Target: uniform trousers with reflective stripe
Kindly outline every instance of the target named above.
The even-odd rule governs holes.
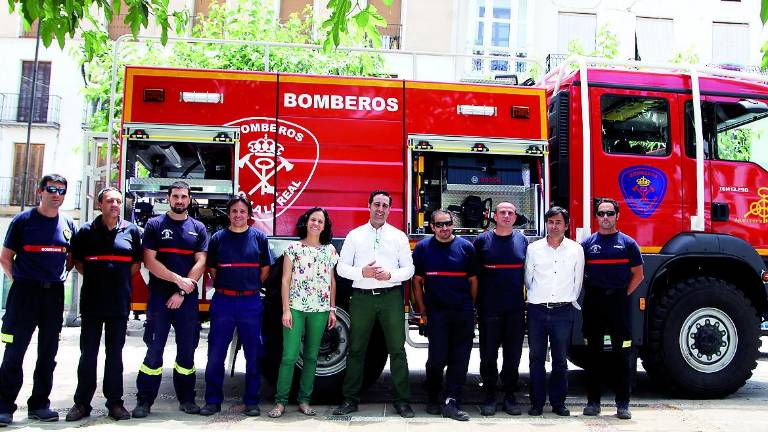
[[[78,382],[74,397],[74,402],[89,408],[97,386],[97,363],[103,326],[104,332],[105,356],[103,386],[103,392],[106,399],[106,408],[123,405],[123,370],[122,351],[125,343],[127,323],[127,317],[99,317],[83,315],[81,322],[80,346],[81,354],[77,370]]]
[[[194,363],[194,352],[198,345],[200,328],[198,317],[198,300],[195,294],[186,297],[179,309],[167,309],[166,304],[166,296],[162,293],[158,293],[151,291],[145,324],[144,341],[148,349],[143,363],[140,368],[137,378],[137,403],[151,405],[157,396],[162,377],[163,353],[171,326],[174,328],[176,344],[176,358],[174,366],[173,380],[177,398],[180,403],[195,402],[195,385],[196,377]]]
[[[632,345],[631,328],[630,300],[625,290],[607,290],[602,288],[587,286],[585,292],[583,311],[583,334],[587,341],[588,358],[587,363],[587,392],[588,402],[599,403],[601,398],[602,384],[606,370],[603,366],[604,335],[610,335],[612,349],[611,360],[615,375],[612,380],[615,384],[615,400],[618,405],[629,403],[631,388],[636,368],[636,353]]]
[[[1,340],[6,343],[0,372],[0,413],[12,414],[17,408],[15,401],[23,382],[23,359],[35,329],[38,329],[37,359],[33,377],[33,390],[27,403],[29,411],[49,407],[50,403],[49,396],[52,389],[53,373],[56,365],[55,358],[58,348],[63,319],[64,290],[63,283],[57,283],[45,288],[39,282],[19,280],[15,280],[10,289],[3,318]]]
[[[241,342],[246,360],[245,391],[243,395],[243,401],[246,406],[258,405],[261,374],[260,366],[263,355],[261,329],[263,306],[259,294],[244,296],[229,296],[217,292],[212,299],[210,311],[210,329],[208,339],[208,360],[205,372],[206,389],[205,400],[207,404],[221,404],[224,398],[223,389],[225,370],[225,360],[229,344],[232,340],[235,329]]]

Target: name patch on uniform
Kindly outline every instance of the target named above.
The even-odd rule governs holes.
[[[653,215],[663,200],[667,189],[667,177],[663,172],[656,168],[648,166],[633,166],[622,170],[619,175],[619,183],[620,189],[629,209],[638,216],[642,218],[647,218]]]

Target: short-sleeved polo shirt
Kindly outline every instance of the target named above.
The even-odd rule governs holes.
[[[116,227],[110,230],[102,223],[102,216],[98,216],[94,221],[83,225],[74,238],[72,244],[73,258],[82,263],[84,269],[80,308],[83,316],[114,317],[127,317],[130,311],[131,289],[131,268],[134,263],[140,263],[142,259],[141,235],[137,226],[121,219]]]

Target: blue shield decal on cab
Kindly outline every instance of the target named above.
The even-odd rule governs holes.
[[[663,172],[656,168],[648,166],[633,166],[622,170],[619,175],[619,184],[621,191],[629,209],[633,211],[636,215],[642,218],[648,218],[654,213],[664,198],[667,187],[667,177]]]

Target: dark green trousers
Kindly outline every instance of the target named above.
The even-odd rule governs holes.
[[[403,307],[403,300],[400,288],[396,287],[388,292],[378,295],[365,294],[355,290],[351,298],[350,305],[351,320],[350,349],[347,360],[347,367],[343,390],[344,400],[358,402],[364,374],[364,362],[371,332],[377,319],[383,331],[386,345],[390,358],[390,367],[394,390],[394,403],[409,403],[411,395],[407,359],[404,345],[405,341],[405,327]]]

